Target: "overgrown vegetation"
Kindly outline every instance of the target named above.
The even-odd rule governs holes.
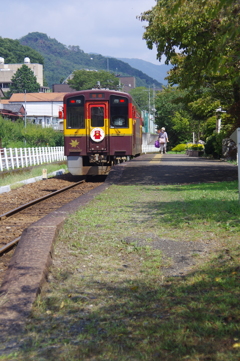
[[[240,356],[239,270],[240,248],[238,243],[240,210],[238,201],[237,182],[224,182],[207,184],[162,186],[152,185],[112,186],[69,219],[61,233],[57,244],[49,280],[35,304],[24,335],[14,340],[20,349],[1,360],[21,360],[32,359],[38,361],[112,360],[121,361],[133,360],[198,361],[210,360],[215,361],[237,361]],[[182,248],[190,242],[195,244],[192,256],[196,263],[184,271],[185,275],[179,276],[164,276],[163,270],[172,265],[171,258],[164,257],[157,245],[163,244],[171,241]],[[205,250],[200,247],[205,244]]]
[[[51,128],[43,128],[39,125],[37,125],[26,123],[26,128],[22,119],[17,120],[19,121],[14,122],[4,119],[0,115],[0,134],[1,146],[5,148],[18,148],[27,147],[58,146],[63,146],[63,134]]]

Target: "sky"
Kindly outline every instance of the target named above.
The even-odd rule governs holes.
[[[154,64],[161,64],[156,58],[156,50],[150,50],[147,48],[146,41],[142,39],[146,22],[142,22],[136,18],[143,12],[152,9],[156,4],[156,0],[45,0],[9,0],[1,5],[1,24],[0,37],[14,39],[18,39],[32,32],[38,32],[43,33],[67,46],[72,45],[77,45],[86,53],[96,53],[105,56],[120,58],[136,58],[148,61]]]

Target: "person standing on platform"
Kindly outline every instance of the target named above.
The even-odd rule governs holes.
[[[167,133],[166,132],[164,127],[162,127],[159,133],[159,137],[160,151],[159,149],[160,153],[166,154],[167,142],[169,142]]]

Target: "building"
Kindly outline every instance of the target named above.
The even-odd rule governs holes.
[[[122,85],[122,89],[123,91],[128,93],[131,90],[135,88],[136,88],[136,81],[135,77],[130,76],[126,76],[124,77],[120,76],[119,78],[120,82]]]
[[[73,92],[77,91],[75,90],[68,85],[68,84],[63,83],[61,84],[54,84],[52,87],[52,91],[55,92]]]
[[[11,83],[11,80],[14,75],[18,69],[22,67],[22,65],[25,65],[29,67],[33,72],[36,77],[37,81],[40,85],[40,91],[45,91],[49,88],[43,87],[43,64],[31,63],[29,58],[27,56],[24,60],[23,64],[5,64],[4,59],[3,57],[0,57],[0,90],[3,92],[9,91],[9,87]]]
[[[7,102],[1,102],[0,105],[0,115],[4,118],[10,119],[13,121],[17,120],[19,118],[23,118],[25,115],[25,109],[23,105],[21,104],[10,104]]]
[[[127,92],[128,94],[128,92],[136,87],[136,81],[135,77],[127,76],[124,77],[118,76],[119,81],[122,91]],[[52,88],[52,91],[55,92],[72,92],[76,91],[67,84],[68,79],[72,79],[71,78],[73,74],[70,74],[62,84],[54,84]]]
[[[59,118],[59,112],[62,108],[63,104],[63,98],[66,93],[60,93],[14,93],[8,101],[10,105],[22,105],[26,110],[26,120],[31,123],[40,125],[43,127],[51,127],[57,130],[62,130],[63,126],[62,119]]]

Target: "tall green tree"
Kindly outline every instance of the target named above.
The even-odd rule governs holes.
[[[149,24],[146,28],[144,36],[150,49],[155,44],[157,48],[157,56],[160,60],[163,54],[166,56],[166,61],[176,62],[185,68],[185,72],[182,76],[182,81],[187,79],[187,83],[203,81],[206,75],[211,76],[214,74],[228,74],[233,73],[234,68],[239,62],[239,57],[234,57],[238,52],[240,40],[234,33],[229,32],[229,27],[234,23],[234,27],[239,27],[240,19],[240,5],[238,1],[228,6],[223,7],[219,7],[220,0],[207,0],[203,1],[195,0],[182,1],[176,0],[158,0],[157,5],[151,10],[142,15],[142,20],[146,20]],[[197,75],[197,79],[192,76]]]
[[[163,89],[162,91],[157,93],[156,100],[156,123],[160,129],[163,125],[167,128],[171,145],[176,145],[183,142],[192,141],[193,133],[195,133],[195,138],[205,140],[216,128],[216,116],[215,110],[220,107],[220,102],[213,97],[209,89],[201,88],[197,91],[194,92],[191,90],[168,86]],[[229,120],[225,115],[222,123],[224,130],[229,129],[226,124]]]
[[[18,69],[15,74],[12,78],[12,82],[10,86],[10,94],[15,93],[22,93],[26,91],[26,92],[30,93],[35,92],[39,92],[40,85],[37,81],[36,77],[33,72],[28,66],[24,64],[21,68]]]
[[[235,126],[240,126],[240,78],[239,74],[240,64],[239,50],[240,44],[239,31],[240,19],[240,6],[239,1],[225,0],[205,0],[201,1],[195,0],[158,0],[156,6],[151,10],[146,12],[142,15],[141,19],[149,22],[143,37],[147,40],[147,45],[150,49],[156,44],[157,52],[157,56],[160,60],[164,54],[166,57],[166,63],[171,62],[174,66],[169,77],[170,84],[177,84],[182,88],[191,88],[195,89],[202,86],[210,88],[219,83],[222,89],[231,87],[231,99],[227,106],[235,119]]]
[[[169,87],[164,87],[162,91],[157,93],[155,101],[156,109],[156,116],[155,121],[158,126],[158,129],[165,127],[169,136],[170,146],[174,146],[182,142],[191,141],[192,137],[192,133],[194,130],[194,123],[185,103],[184,102],[185,92],[177,88],[172,87],[168,86]]]
[[[75,71],[74,71],[72,79],[68,80],[68,83],[73,89],[78,90],[84,90],[91,89],[98,86],[98,82],[99,83],[101,88],[118,89],[119,85],[119,79],[113,74],[109,72],[101,70],[99,71],[77,70]]]

